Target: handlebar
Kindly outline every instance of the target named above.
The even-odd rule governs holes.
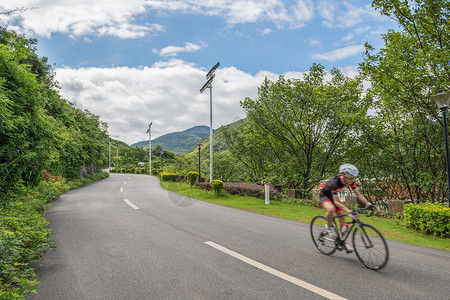
[[[374,212],[375,206],[372,206],[368,207],[362,208],[354,210],[349,214],[353,214],[355,214],[353,215],[359,214],[359,213],[364,211],[371,210],[371,213],[368,215],[366,216],[370,217],[374,215]],[[349,216],[350,215],[348,214],[345,216]]]

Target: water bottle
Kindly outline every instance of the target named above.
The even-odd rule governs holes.
[[[343,237],[345,236],[350,229],[350,225],[346,223],[345,223],[343,227],[342,236]]]

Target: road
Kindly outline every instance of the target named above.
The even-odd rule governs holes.
[[[35,267],[40,283],[37,295],[31,295],[30,299],[257,299],[449,299],[450,252],[392,241],[388,241],[391,254],[389,264],[379,272],[368,270],[359,262],[355,254],[336,253],[327,257],[315,249],[310,238],[308,224],[286,220],[220,206],[188,198],[162,189],[158,178],[140,175],[111,174],[109,178],[82,188],[68,192],[55,202],[45,215],[52,228],[52,236],[59,244],[56,251],[49,251]]]

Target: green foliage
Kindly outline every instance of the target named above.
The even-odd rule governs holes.
[[[222,194],[224,190],[223,189],[223,181],[219,180],[213,180],[211,183],[211,188],[213,191],[217,196]]]
[[[450,29],[448,22],[450,7],[448,1],[419,0],[415,1],[393,0],[374,0],[372,6],[383,14],[397,20],[400,31],[389,30],[383,37],[385,44],[377,53],[371,45],[367,44],[364,62],[360,65],[363,72],[371,83],[371,93],[376,100],[373,109],[378,113],[361,127],[361,143],[367,146],[359,155],[367,176],[376,179],[375,189],[387,191],[386,198],[407,199],[418,201],[436,200],[443,202],[447,194],[445,163],[445,152],[443,140],[443,121],[436,106],[430,98],[439,88],[450,89],[450,62],[447,54],[450,50]]]
[[[31,278],[35,276],[32,268],[30,267],[30,263],[39,260],[42,252],[46,252],[49,249],[54,248],[54,244],[50,240],[50,229],[47,227],[48,223],[41,215],[49,208],[44,194],[53,194],[54,190],[51,192],[45,192],[45,190],[52,190],[51,186],[45,188],[41,187],[40,191],[44,191],[43,195],[35,191],[28,192],[18,196],[10,201],[6,207],[0,209],[0,299],[6,299],[21,298],[36,290],[36,281]]]
[[[74,189],[87,185],[105,178],[109,177],[109,174],[106,172],[99,172],[97,173],[89,174],[85,177],[81,177],[72,180],[67,183],[72,191],[73,188]]]
[[[199,176],[198,172],[192,171],[191,171],[187,173],[187,178],[191,186],[194,186],[195,182],[197,181]]]
[[[179,181],[179,175],[173,173],[167,172],[161,172],[160,175],[161,180],[164,181],[170,181],[174,182]]]
[[[348,78],[339,69],[332,69],[330,81],[323,66],[314,64],[302,79],[287,79],[282,76],[275,82],[266,79],[258,90],[258,99],[247,98],[240,103],[247,113],[247,122],[237,129],[227,130],[226,135],[229,148],[234,157],[242,163],[249,171],[250,182],[267,181],[293,188],[311,190],[318,182],[336,171],[338,165],[344,161],[354,147],[353,143],[354,133],[360,121],[364,119],[371,100],[363,95],[362,77]]]
[[[57,85],[46,58],[37,57],[35,46],[36,41],[1,28],[0,33],[0,108],[0,194],[5,195],[13,192],[16,183],[22,181],[31,187],[39,183],[42,176],[41,170],[46,169],[53,173],[70,179],[79,177],[82,166],[103,166],[107,160],[106,124],[100,121],[98,116],[93,115],[87,111],[82,111],[62,98],[57,92]]]
[[[441,203],[428,203],[414,204],[406,204],[404,207],[404,221],[407,227],[416,229],[424,233],[442,237],[450,237],[450,208]]]

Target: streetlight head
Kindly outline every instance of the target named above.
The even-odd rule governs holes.
[[[200,150],[202,145],[200,144],[198,144],[198,149]]]
[[[151,129],[152,121],[149,125],[149,128],[146,133],[149,133]]]
[[[440,109],[446,109],[449,107],[450,101],[450,94],[445,91],[446,90],[440,89],[437,94],[431,96],[431,97],[435,102]]]
[[[212,67],[208,73],[207,72],[206,78],[210,78],[214,73],[216,69],[220,66],[220,62],[217,63],[217,64]]]
[[[200,94],[201,92],[202,94],[205,89],[210,87],[213,80],[215,76],[214,73],[207,81],[200,90]]]

